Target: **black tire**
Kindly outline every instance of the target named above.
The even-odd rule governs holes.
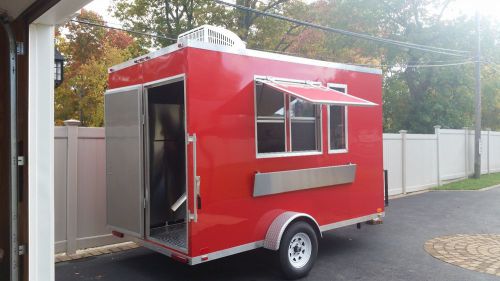
[[[297,279],[306,276],[312,268],[317,257],[318,245],[318,241],[316,233],[309,223],[302,221],[298,221],[288,226],[280,242],[279,252],[278,252],[281,270],[284,275],[287,279]],[[310,251],[306,248],[309,244],[305,236],[309,237],[310,245]],[[307,256],[309,258],[306,263]]]

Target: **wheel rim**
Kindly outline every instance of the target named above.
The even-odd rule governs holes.
[[[311,240],[307,234],[301,232],[294,235],[291,240],[288,249],[288,256],[290,264],[295,268],[300,268],[306,265],[310,259],[312,251],[312,245]]]

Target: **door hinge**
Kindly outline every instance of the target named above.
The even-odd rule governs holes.
[[[25,254],[26,250],[26,246],[24,245],[19,245],[18,248],[18,252],[19,256],[23,256]]]
[[[17,55],[24,55],[25,53],[24,42],[16,42],[16,51]]]
[[[189,216],[189,220],[192,221],[197,222],[197,214],[195,213],[191,213],[190,211]]]
[[[24,166],[25,162],[25,157],[23,156],[18,156],[17,159],[17,165],[20,166]]]
[[[196,142],[196,137],[195,133],[194,135],[191,135],[187,134],[187,142]]]
[[[146,198],[143,198],[143,208],[145,209],[146,208],[147,200]]]

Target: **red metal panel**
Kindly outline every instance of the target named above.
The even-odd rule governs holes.
[[[112,89],[117,88],[134,85],[142,84],[143,82],[142,64],[138,64],[131,66],[116,72],[110,73],[108,80],[108,89]]]
[[[108,88],[111,89],[128,86],[146,83],[162,79],[180,74],[186,73],[187,64],[186,57],[186,49],[183,49],[140,63],[110,73],[108,81]]]
[[[201,178],[201,188],[202,208],[199,212],[198,223],[189,223],[189,256],[196,256],[264,239],[268,227],[276,216],[285,211],[303,212],[312,216],[322,225],[376,213],[379,208],[383,210],[382,121],[382,75],[343,70],[191,48],[186,48],[110,74],[109,88],[114,88],[149,82],[184,73],[186,77],[187,130],[189,134],[197,134],[198,174]],[[349,107],[348,133],[349,153],[328,154],[328,131],[326,106],[322,106],[322,155],[297,156],[257,159],[256,153],[254,97],[254,75],[270,76],[322,82],[348,84],[349,92],[356,93],[357,97],[379,104],[373,107]],[[252,198],[254,173],[301,169],[346,164],[357,163],[357,173],[355,183]],[[192,145],[188,146],[188,184],[189,194],[193,194]],[[191,211],[193,207],[192,196],[189,196],[188,206]]]
[[[376,104],[360,98],[333,90],[323,86],[319,86],[304,84],[279,82],[271,81],[262,81],[264,84],[281,92],[287,93],[293,96],[307,101],[312,103],[321,104],[339,105],[362,106],[375,106]]]
[[[188,127],[191,133],[196,133],[198,138],[198,173],[201,177],[201,196],[204,204],[199,212],[199,222],[191,224],[191,256],[201,255],[199,249],[204,248],[211,252],[263,239],[268,226],[277,215],[284,211],[304,212],[314,217],[321,225],[376,213],[378,208],[383,208],[382,125],[382,80],[380,75],[342,70],[197,49],[188,48],[189,67],[187,81],[189,110]],[[356,93],[360,98],[372,101],[380,105],[368,108],[354,107],[349,109],[349,153],[328,154],[328,134],[326,109],[323,105],[322,155],[282,157],[257,159],[256,155],[254,105],[254,75],[271,76],[328,83],[347,83],[350,92]],[[352,162],[358,165],[355,182],[351,184],[292,192],[256,198],[252,197],[254,174],[258,172],[267,172],[347,164]]]
[[[187,73],[187,68],[186,49],[180,49],[178,51],[146,61],[143,63],[144,67],[143,71],[144,79],[144,83],[146,83],[170,77],[180,74]]]

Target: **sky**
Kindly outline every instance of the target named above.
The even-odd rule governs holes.
[[[111,5],[112,1],[113,0],[95,0],[85,6],[84,9],[94,11],[103,16],[104,20],[105,21],[111,23],[119,23],[119,21],[111,15],[109,13],[107,10],[110,5]]]
[[[457,0],[454,2],[450,3],[447,13],[447,17],[452,17],[461,14],[465,14],[469,16],[474,15],[476,10],[476,5],[478,7],[481,14],[481,16],[487,17],[495,20],[496,21],[500,21],[500,0]]]
[[[472,16],[475,14],[476,6],[477,4],[482,16],[490,18],[496,21],[500,21],[500,0],[454,0],[448,7],[444,16],[445,19],[450,19],[456,17],[457,15],[464,14],[468,16]],[[113,0],[95,0],[86,6],[85,5],[85,9],[93,10],[103,16],[104,20],[114,27],[117,23],[119,26],[119,21],[109,14],[107,10]],[[307,2],[312,2],[315,0],[304,0]],[[228,2],[232,2],[231,0]]]

